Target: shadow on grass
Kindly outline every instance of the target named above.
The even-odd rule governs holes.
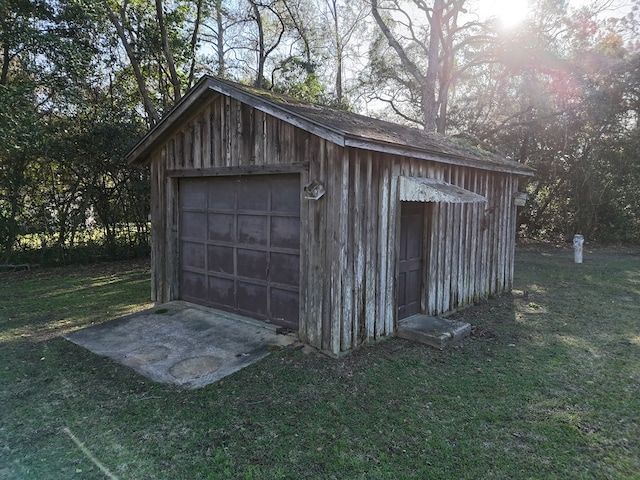
[[[0,342],[22,339],[41,341],[83,327],[140,310],[151,305],[147,300],[149,293],[149,268],[139,262],[117,262],[111,264],[89,267],[68,267],[56,269],[44,269],[40,271],[12,273],[0,276],[0,284],[2,288],[0,296]]]

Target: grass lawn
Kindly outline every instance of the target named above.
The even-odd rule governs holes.
[[[149,274],[145,264],[126,263],[12,273],[0,276],[0,479],[303,479],[527,479],[640,479],[640,249],[585,249],[585,264],[574,265],[571,250],[537,246],[518,249],[514,291],[455,315],[474,324],[474,334],[455,348],[442,352],[395,338],[361,350],[340,361],[291,349],[275,352],[265,360],[203,389],[188,392],[156,383],[58,337],[64,332],[148,307]]]

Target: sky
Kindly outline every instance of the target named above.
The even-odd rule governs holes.
[[[529,0],[477,0],[478,9],[483,12],[479,14],[485,18],[494,16],[499,18],[505,27],[512,28],[517,26],[519,22],[526,17],[528,8]],[[632,1],[628,0],[608,0],[611,5],[607,10],[607,13],[612,16],[623,15],[630,10]],[[602,3],[603,0],[596,1],[592,0],[569,0],[570,7],[575,9],[593,3]]]

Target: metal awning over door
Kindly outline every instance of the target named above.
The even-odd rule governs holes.
[[[485,197],[460,187],[437,179],[430,178],[399,176],[399,193],[401,201],[420,202],[468,203],[479,203],[488,201]]]
[[[180,297],[184,300],[230,311],[297,329],[299,313],[300,182],[298,175],[258,175],[254,176],[180,179]]]

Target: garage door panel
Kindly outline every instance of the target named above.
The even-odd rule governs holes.
[[[212,305],[233,309],[237,308],[235,297],[236,299],[235,288],[235,283],[232,279],[210,276],[208,279],[208,297]]]
[[[230,275],[234,275],[234,248],[231,247],[212,245],[207,246],[208,264],[207,271],[214,273],[224,273]]]
[[[299,188],[291,188],[291,181],[288,179],[275,179],[272,184],[272,188],[271,211],[278,213],[287,213],[299,215],[300,209],[300,197]]]
[[[286,290],[271,288],[271,312],[275,321],[280,321],[277,323],[283,323],[288,326],[296,326],[293,328],[297,328],[297,321],[299,313],[297,308],[298,300],[298,293]]]
[[[188,292],[190,299],[196,298],[197,299],[202,298],[207,295],[206,282],[206,277],[204,274],[192,272],[184,271],[182,277],[182,285],[183,291]]]
[[[180,206],[183,208],[197,208],[202,209],[205,204],[206,206],[207,191],[206,186],[204,183],[197,180],[193,180],[185,179],[181,185],[180,192]]]
[[[183,212],[181,219],[182,223],[181,227],[185,233],[183,238],[205,241],[206,237],[206,233],[207,217],[206,213],[198,212]]]
[[[208,239],[213,241],[230,242],[235,242],[236,239],[235,214],[226,214],[216,213],[208,215]]]
[[[200,181],[207,186],[206,189],[208,196],[208,210],[225,211],[234,211],[236,199],[237,181],[232,180],[225,182],[218,182],[206,184],[205,181]]]
[[[183,266],[190,268],[205,269],[205,251],[204,244],[185,241],[182,244]]]
[[[299,255],[278,253],[272,252],[271,254],[270,271],[270,281],[280,284],[294,287],[298,287],[299,283]]]
[[[261,317],[268,317],[267,302],[267,288],[266,286],[238,281],[238,309],[244,312],[250,312]]]
[[[280,248],[299,249],[300,235],[300,220],[296,217],[272,217],[270,230],[271,246]]]
[[[181,295],[183,299],[297,328],[299,311],[300,225],[300,177],[296,175],[256,175],[258,176],[218,177],[180,180],[181,197],[179,226],[180,240]]]
[[[238,215],[238,232],[237,241],[241,244],[266,246],[268,242],[267,233],[267,226],[268,220],[266,216],[250,215]]]
[[[263,211],[267,211],[269,202],[269,196],[271,188],[270,184],[260,177],[248,177],[240,182],[238,190],[237,206],[237,210]]]
[[[237,275],[241,277],[261,280],[266,278],[267,268],[268,253],[265,251],[261,251],[242,249],[237,249]]]

